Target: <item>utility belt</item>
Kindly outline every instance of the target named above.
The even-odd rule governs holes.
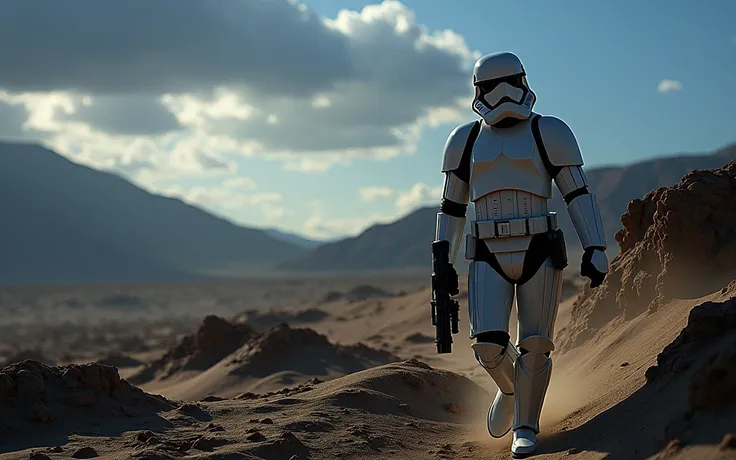
[[[557,226],[557,213],[551,212],[544,216],[499,220],[472,221],[470,226],[471,230],[466,237],[466,251],[465,258],[469,260],[484,260],[491,263],[495,260],[495,256],[489,253],[486,244],[481,240],[534,235],[547,235],[533,238],[530,245],[535,247],[534,251],[541,251],[547,256],[542,259],[550,258],[556,268],[563,269],[567,266],[567,253],[563,232]]]
[[[486,220],[472,221],[470,225],[470,234],[473,238],[482,239],[499,238],[534,235],[550,232],[557,229],[557,217],[555,212],[551,212],[544,216],[497,220]]]

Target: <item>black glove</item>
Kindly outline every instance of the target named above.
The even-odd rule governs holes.
[[[459,294],[459,278],[455,268],[452,264],[448,264],[446,272],[448,279],[446,280],[449,294],[452,296]]]
[[[592,262],[592,257],[595,251],[605,251],[601,248],[595,247],[590,247],[585,249],[581,265],[581,276],[586,277],[590,279],[590,287],[595,288],[601,285],[607,274],[598,270]]]

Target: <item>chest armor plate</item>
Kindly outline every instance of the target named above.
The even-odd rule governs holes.
[[[470,165],[470,201],[476,201],[488,194],[504,190],[524,191],[545,198],[551,198],[552,190],[552,179],[546,169],[537,148],[529,119],[507,129],[495,129],[483,125],[473,147]]]

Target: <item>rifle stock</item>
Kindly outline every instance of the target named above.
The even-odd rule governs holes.
[[[440,240],[432,242],[432,286],[431,315],[432,323],[435,327],[435,341],[438,354],[451,353],[452,349],[452,334],[458,334],[458,323],[459,303],[451,297],[448,284],[448,270],[450,266],[449,255],[449,241]]]

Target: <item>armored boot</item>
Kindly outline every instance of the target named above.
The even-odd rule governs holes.
[[[509,342],[505,347],[494,343],[479,342],[472,345],[477,360],[492,378],[498,387],[496,396],[488,411],[487,427],[490,435],[495,438],[501,438],[510,430],[514,420],[514,363],[518,355],[518,350]]]
[[[514,380],[515,393],[514,397],[515,407],[515,415],[513,425],[514,434],[511,451],[515,458],[522,458],[535,452],[537,447],[537,435],[540,431],[539,422],[543,404],[551,376],[552,364],[549,354],[554,348],[553,344],[548,338],[540,336],[531,336],[519,343],[520,357],[515,361]]]

